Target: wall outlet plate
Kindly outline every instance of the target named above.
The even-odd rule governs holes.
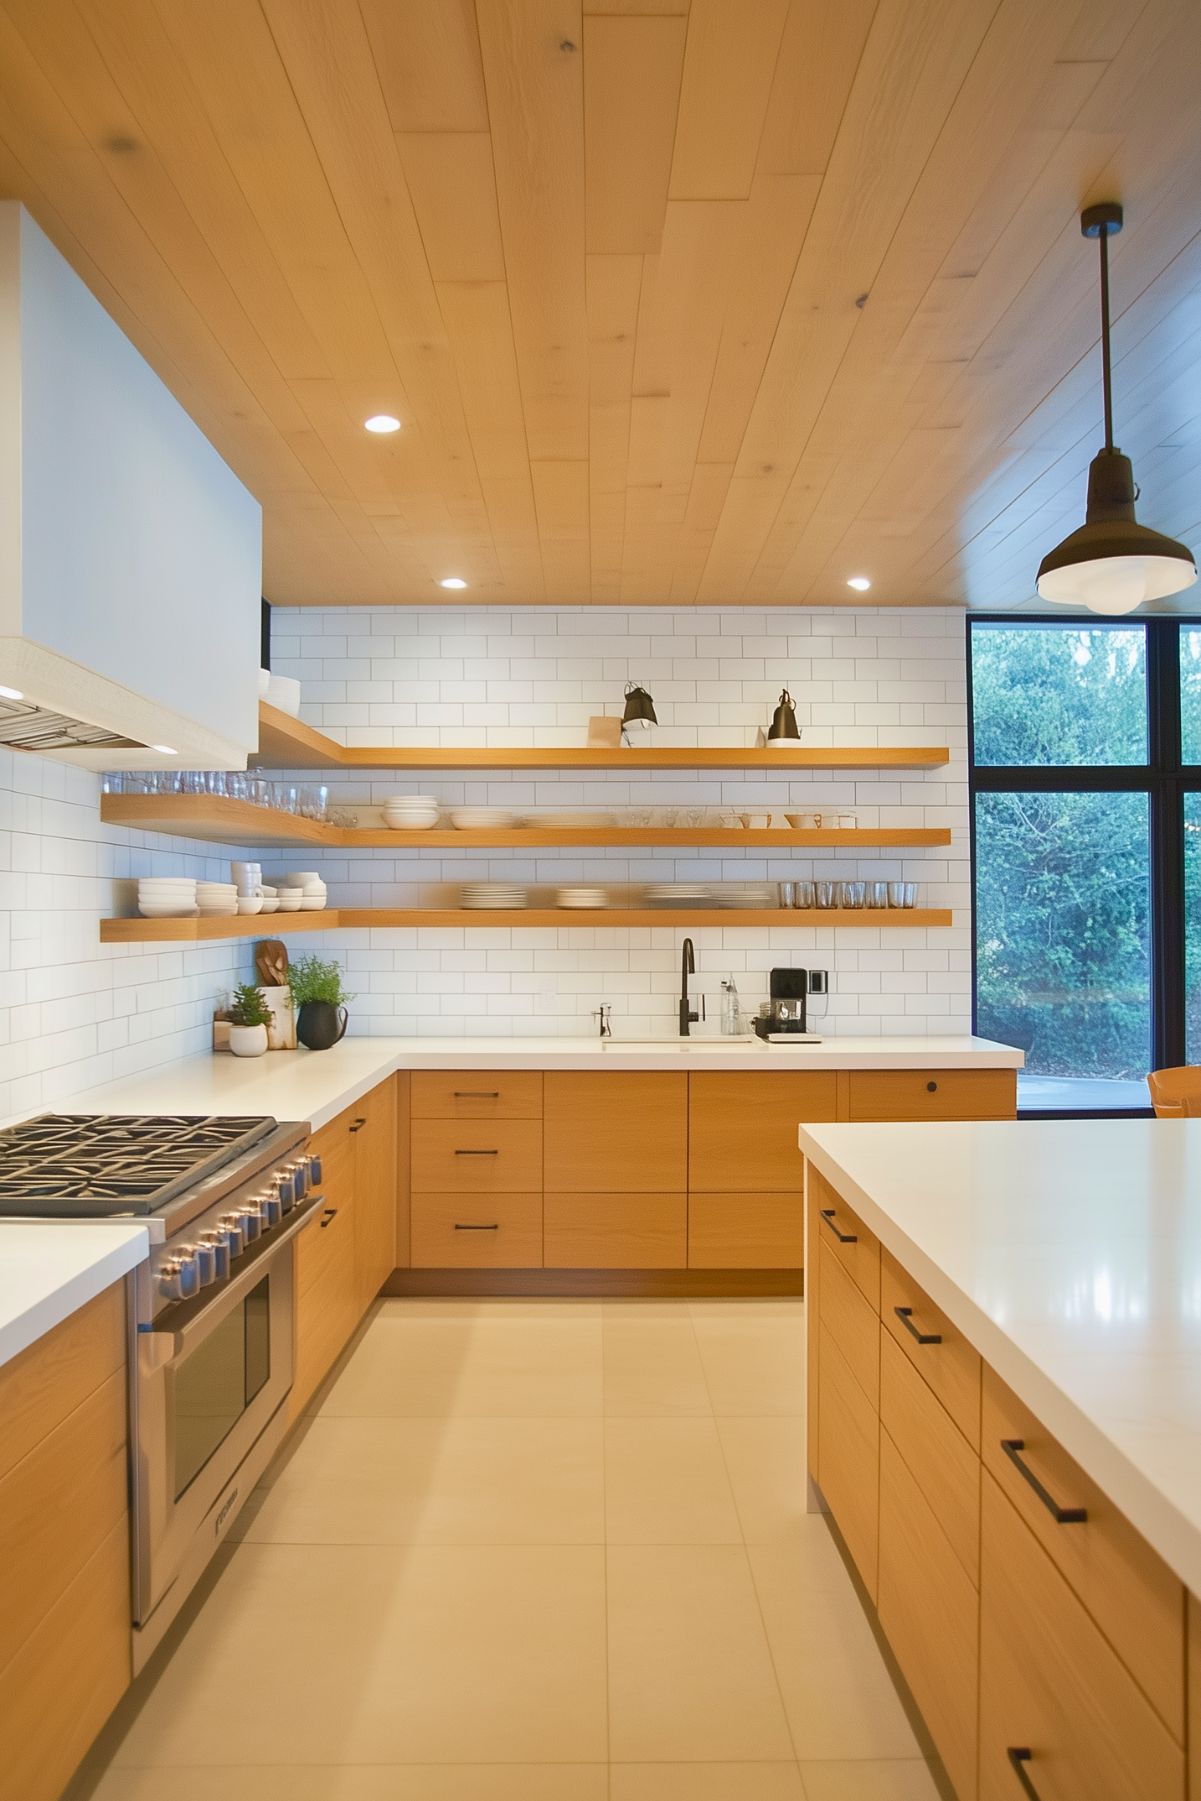
[[[809,992],[810,996],[822,996],[828,994],[828,971],[824,970],[810,970],[808,974]]]

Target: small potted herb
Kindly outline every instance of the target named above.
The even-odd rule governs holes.
[[[348,1018],[346,1003],[354,997],[343,988],[341,966],[335,961],[325,961],[313,955],[298,958],[290,967],[288,981],[297,1017],[298,1040],[311,1050],[324,1050],[339,1041],[347,1030]]]
[[[231,1052],[236,1056],[252,1057],[264,1054],[268,1048],[268,1026],[272,1016],[262,990],[253,984],[242,984],[235,988],[229,1012],[230,1025],[229,1044]]]

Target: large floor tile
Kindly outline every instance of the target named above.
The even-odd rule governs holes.
[[[939,1792],[927,1764],[918,1759],[879,1761],[851,1761],[823,1763],[805,1762],[801,1766],[806,1801],[940,1801]]]
[[[452,1414],[509,1417],[536,1417],[599,1414],[601,1404],[601,1321],[598,1311],[578,1316],[556,1312],[526,1314],[439,1315],[420,1328],[408,1316],[389,1313],[378,1316],[318,1407],[320,1415],[447,1417]]]
[[[693,1763],[613,1764],[611,1773],[610,1801],[807,1801],[797,1764],[790,1762],[738,1763]]]
[[[610,1547],[608,1554],[610,1711],[610,1757],[622,1762],[787,1760],[794,1755],[751,1577],[742,1547],[661,1545],[652,1547]]]
[[[109,1772],[95,1791],[91,1801],[162,1801],[168,1793],[171,1801],[608,1801],[608,1768],[605,1764],[578,1764],[303,1766],[173,1767],[167,1780],[161,1770],[116,1769]],[[775,1801],[775,1795],[766,1790],[765,1801]]]
[[[711,1417],[673,1416],[653,1418],[609,1418],[604,1421],[606,1535],[611,1544],[702,1544],[741,1543],[742,1533],[715,1424]]]
[[[727,1315],[694,1315],[693,1324],[714,1414],[723,1415],[775,1415],[803,1413],[805,1404],[804,1322],[802,1316],[750,1315],[739,1313]]]
[[[798,1542],[789,1546],[749,1546],[748,1553],[799,1760],[917,1758],[921,1753],[861,1604],[823,1518],[813,1515],[806,1517]]]
[[[681,1306],[678,1314],[670,1317],[606,1313],[603,1325],[603,1409],[608,1416],[708,1415],[712,1410],[691,1318]]]
[[[794,1543],[804,1530],[806,1493],[805,1419],[790,1414],[761,1417],[724,1415],[716,1423],[746,1543],[773,1544]]]
[[[604,1537],[604,1480],[603,1425],[600,1418],[373,1418],[322,1416],[312,1420],[301,1442],[274,1480],[256,1496],[242,1536],[253,1542],[352,1544],[598,1544]]]
[[[606,1755],[603,1551],[593,1547],[340,1547],[242,1544],[116,1753],[117,1764],[177,1766],[209,1762],[323,1764],[602,1761]]]

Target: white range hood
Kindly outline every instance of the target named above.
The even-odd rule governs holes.
[[[96,769],[165,765],[240,768],[256,746],[261,584],[261,508],[19,203],[0,200],[0,744],[14,743]]]

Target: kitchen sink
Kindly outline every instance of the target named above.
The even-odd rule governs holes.
[[[742,1036],[734,1038],[706,1039],[607,1039],[598,1041],[602,1050],[611,1051],[656,1049],[687,1054],[700,1053],[754,1052],[768,1047],[757,1037]]]

